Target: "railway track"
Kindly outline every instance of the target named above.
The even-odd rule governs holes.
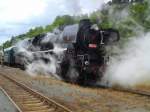
[[[13,79],[9,76],[2,74],[0,74],[1,85],[2,87],[13,101],[17,107],[18,108],[18,112],[73,112],[64,106],[58,103],[53,100],[46,97],[32,89],[21,83]]]
[[[105,89],[108,89],[113,91],[124,92],[135,94],[142,96],[150,97],[150,92],[138,90],[136,89],[128,89],[130,88],[126,89],[120,88],[112,87],[114,88],[106,86],[102,85],[104,86],[95,86],[97,87]]]
[[[132,89],[128,88],[128,89],[123,88],[119,87],[121,88],[117,87],[111,87],[104,85],[97,85],[95,86],[91,86],[95,88],[95,87],[97,88],[110,89],[108,90],[112,91],[125,92],[133,94],[136,94],[142,96],[150,97],[150,92],[146,91],[142,91],[137,89]]]
[[[139,95],[142,96],[150,97],[150,92],[144,91],[133,89],[124,89],[112,88],[112,90],[123,92],[126,92]]]

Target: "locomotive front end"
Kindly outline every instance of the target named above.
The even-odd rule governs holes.
[[[76,47],[77,55],[77,63],[80,73],[81,73],[80,76],[82,80],[82,81],[85,80],[84,82],[94,82],[101,79],[105,71],[109,57],[106,50],[106,46],[109,45],[110,45],[118,41],[119,39],[119,34],[117,30],[113,29],[99,29],[96,25],[92,25],[90,21],[86,20],[87,21],[82,21],[82,22],[79,29],[77,41],[77,49]]]

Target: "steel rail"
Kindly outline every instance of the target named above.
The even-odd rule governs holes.
[[[1,86],[0,89],[5,95],[13,105],[16,109],[16,112],[22,112],[22,111],[18,106],[8,94]]]

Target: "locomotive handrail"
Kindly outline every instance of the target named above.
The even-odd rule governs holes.
[[[44,53],[56,51],[53,49],[50,50],[46,50],[40,51],[33,51],[30,53]],[[59,51],[66,51],[68,49],[66,48],[62,49]],[[58,51],[57,50],[57,52],[58,52]]]

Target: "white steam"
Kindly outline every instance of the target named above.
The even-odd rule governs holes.
[[[44,62],[42,61],[44,60],[38,60],[34,61],[31,63],[27,65],[27,71],[31,76],[40,75],[50,76],[50,75],[55,78],[60,79],[61,79],[57,74],[56,76],[56,71],[58,67],[58,65],[56,59],[50,55],[48,56],[47,54],[47,59],[50,60],[50,61],[46,63]]]
[[[67,49],[63,48],[57,44],[53,43],[54,48],[52,49],[45,50],[41,50],[40,47],[37,47],[32,44],[32,39],[26,39],[18,43],[17,44],[17,53],[20,54],[21,54],[21,64],[24,64],[27,72],[32,76],[40,75],[51,76],[58,79],[61,79],[59,75],[55,75],[60,72],[59,62],[60,62],[64,52]],[[47,35],[42,38],[41,42],[42,44],[51,42],[54,37],[57,36],[52,33],[48,33]],[[53,52],[52,54],[49,52]]]
[[[104,83],[109,85],[110,86],[117,86],[115,85],[126,87],[134,87],[139,85],[143,85],[150,86],[150,33],[147,33],[147,34],[140,36],[142,37],[135,38],[125,46],[124,53],[119,56],[113,57],[112,58],[106,71],[106,73],[103,78]]]
[[[75,15],[81,14],[82,12],[82,11],[79,0],[68,0],[70,1],[66,0],[65,1],[65,2],[67,9],[68,10],[74,14]]]

